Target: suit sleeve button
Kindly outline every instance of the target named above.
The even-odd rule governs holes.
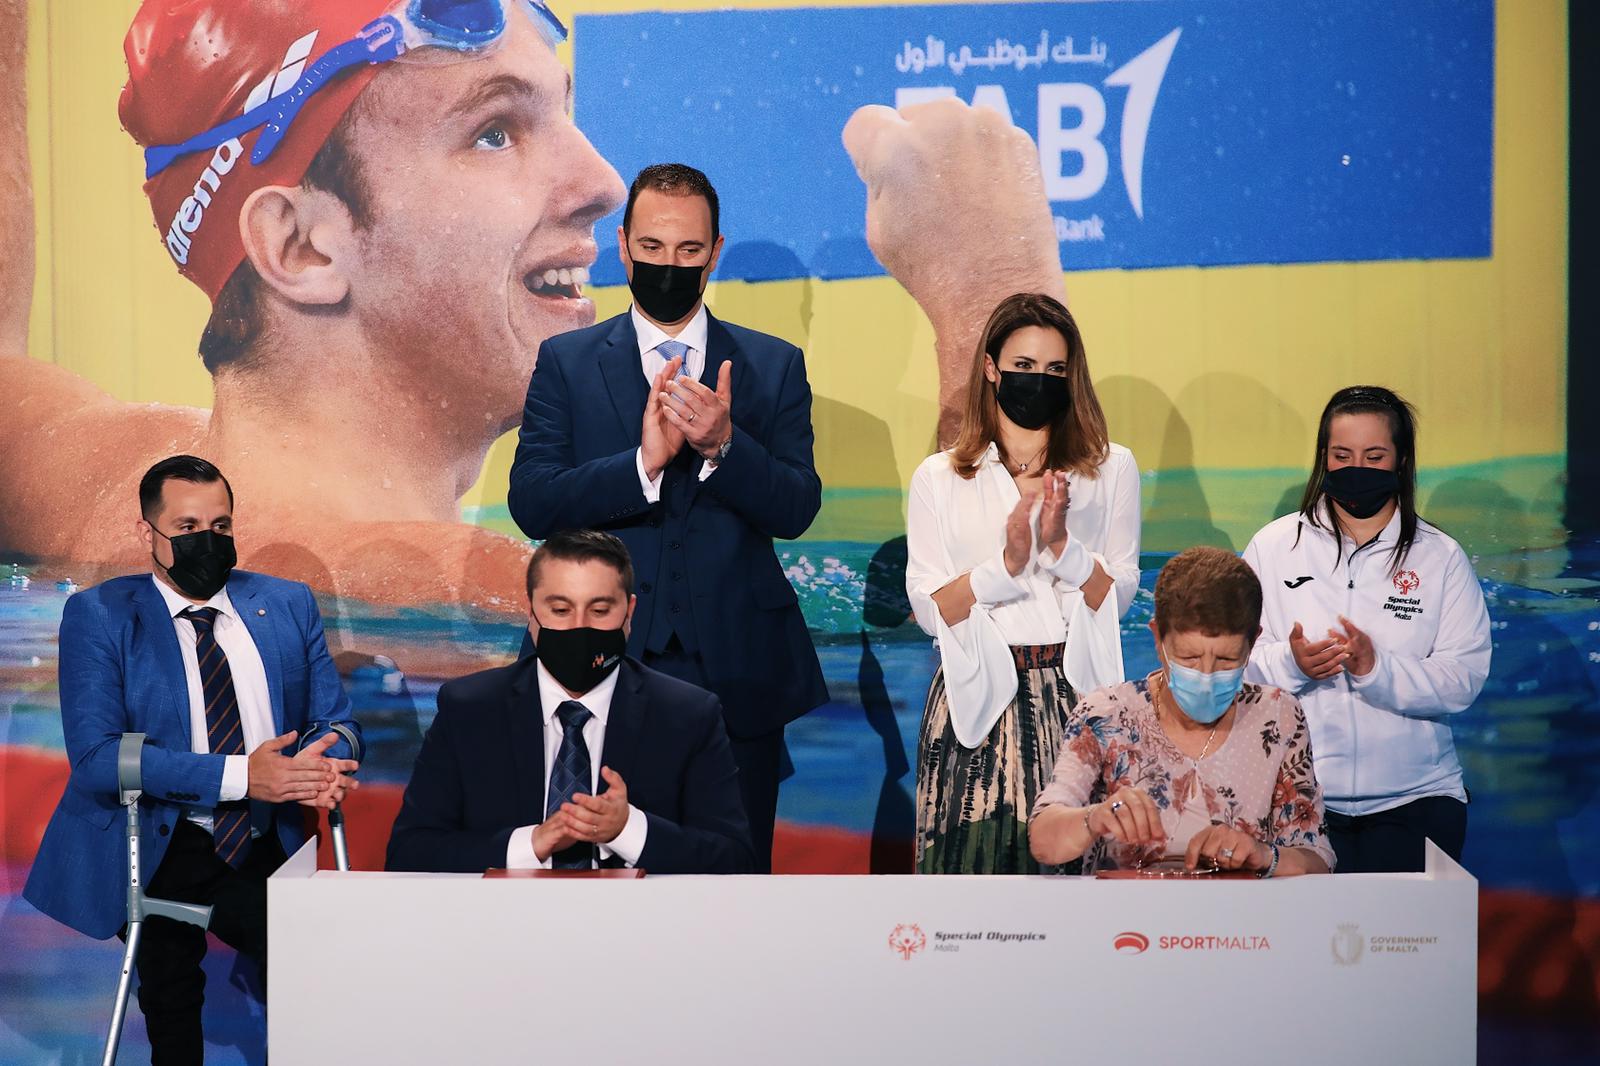
[[[163,824],[158,827],[158,834],[164,837],[169,835],[169,826]]]

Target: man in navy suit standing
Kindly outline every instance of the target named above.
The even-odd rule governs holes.
[[[648,166],[633,182],[617,237],[634,302],[626,314],[543,342],[529,387],[508,496],[511,514],[525,534],[539,540],[558,530],[595,527],[612,531],[627,545],[637,569],[638,612],[627,649],[651,668],[715,692],[722,703],[760,872],[769,871],[785,725],[829,698],[798,601],[773,551],[772,541],[802,536],[820,509],[821,485],[814,465],[811,396],[801,351],[785,341],[712,318],[701,298],[722,249],[717,194],[703,173],[680,163]]]
[[[306,585],[234,569],[232,488],[214,464],[182,454],[156,463],[141,480],[139,533],[151,557],[151,573],[116,578],[72,596],[65,605],[59,640],[59,693],[71,777],[46,830],[23,895],[43,913],[98,939],[118,934],[125,924],[127,883],[124,822],[119,813],[117,754],[122,732],[146,733],[141,762],[140,848],[148,892],[152,897],[212,905],[210,931],[245,955],[266,961],[266,878],[307,839],[303,807],[333,807],[358,783],[344,776],[358,768],[353,760],[330,757],[339,735],[320,729],[338,722],[360,735],[329,652],[316,603]],[[155,1063],[201,1063],[205,930],[161,917],[147,918],[137,959],[140,1000]]]
[[[556,532],[537,549],[528,567],[529,629],[537,655],[448,682],[440,689],[436,716],[423,742],[388,845],[387,865],[390,870],[478,872],[491,868],[580,870],[629,866],[655,873],[748,873],[752,867],[750,843],[720,705],[712,694],[644,667],[626,655],[630,620],[635,616],[632,564],[621,540],[602,531]]]

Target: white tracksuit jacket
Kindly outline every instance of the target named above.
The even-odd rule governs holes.
[[[1334,535],[1294,513],[1275,520],[1257,533],[1242,556],[1260,577],[1264,591],[1263,629],[1248,666],[1247,679],[1280,687],[1300,698],[1310,729],[1315,769],[1329,809],[1347,815],[1373,814],[1429,795],[1467,799],[1447,717],[1470,707],[1488,677],[1491,655],[1490,623],[1481,589],[1468,557],[1453,539],[1421,520],[1408,555],[1395,570],[1390,554],[1399,536],[1399,511],[1374,541],[1358,546],[1345,537],[1342,555]],[[1312,643],[1325,638],[1342,613],[1370,636],[1376,651],[1376,667],[1365,677],[1355,678],[1346,671],[1317,683],[1305,677],[1293,659],[1287,638],[1297,620]]]

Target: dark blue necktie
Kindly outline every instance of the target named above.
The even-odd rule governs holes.
[[[214,755],[245,754],[246,747],[237,698],[227,658],[215,639],[214,626],[218,610],[210,607],[184,609],[182,616],[192,624],[196,635],[196,651],[204,703],[209,752]],[[231,866],[238,868],[249,854],[251,839],[248,800],[220,803],[214,810],[213,840],[216,854]]]
[[[582,733],[592,713],[579,702],[569,700],[561,703],[555,712],[561,723],[563,732],[562,740],[551,770],[545,816],[546,820],[555,815],[563,803],[571,802],[575,794],[593,794],[593,781],[590,755]],[[579,842],[552,855],[551,864],[553,869],[590,869],[594,866],[595,851],[594,844]]]

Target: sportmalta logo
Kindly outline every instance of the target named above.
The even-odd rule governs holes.
[[[899,924],[894,927],[888,938],[888,943],[891,948],[900,954],[903,960],[909,961],[915,953],[923,950],[926,945],[926,936],[917,924]]]
[[[1140,954],[1147,950],[1149,946],[1149,939],[1141,933],[1130,931],[1125,931],[1116,935],[1113,940],[1113,947],[1118,953],[1135,955]]]
[[[1330,944],[1333,959],[1337,964],[1347,966],[1356,964],[1361,960],[1365,946],[1365,940],[1361,934],[1358,925],[1351,923],[1338,925]]]
[[[1402,570],[1396,574],[1393,580],[1394,587],[1403,595],[1408,595],[1420,586],[1420,577],[1414,570]]]

